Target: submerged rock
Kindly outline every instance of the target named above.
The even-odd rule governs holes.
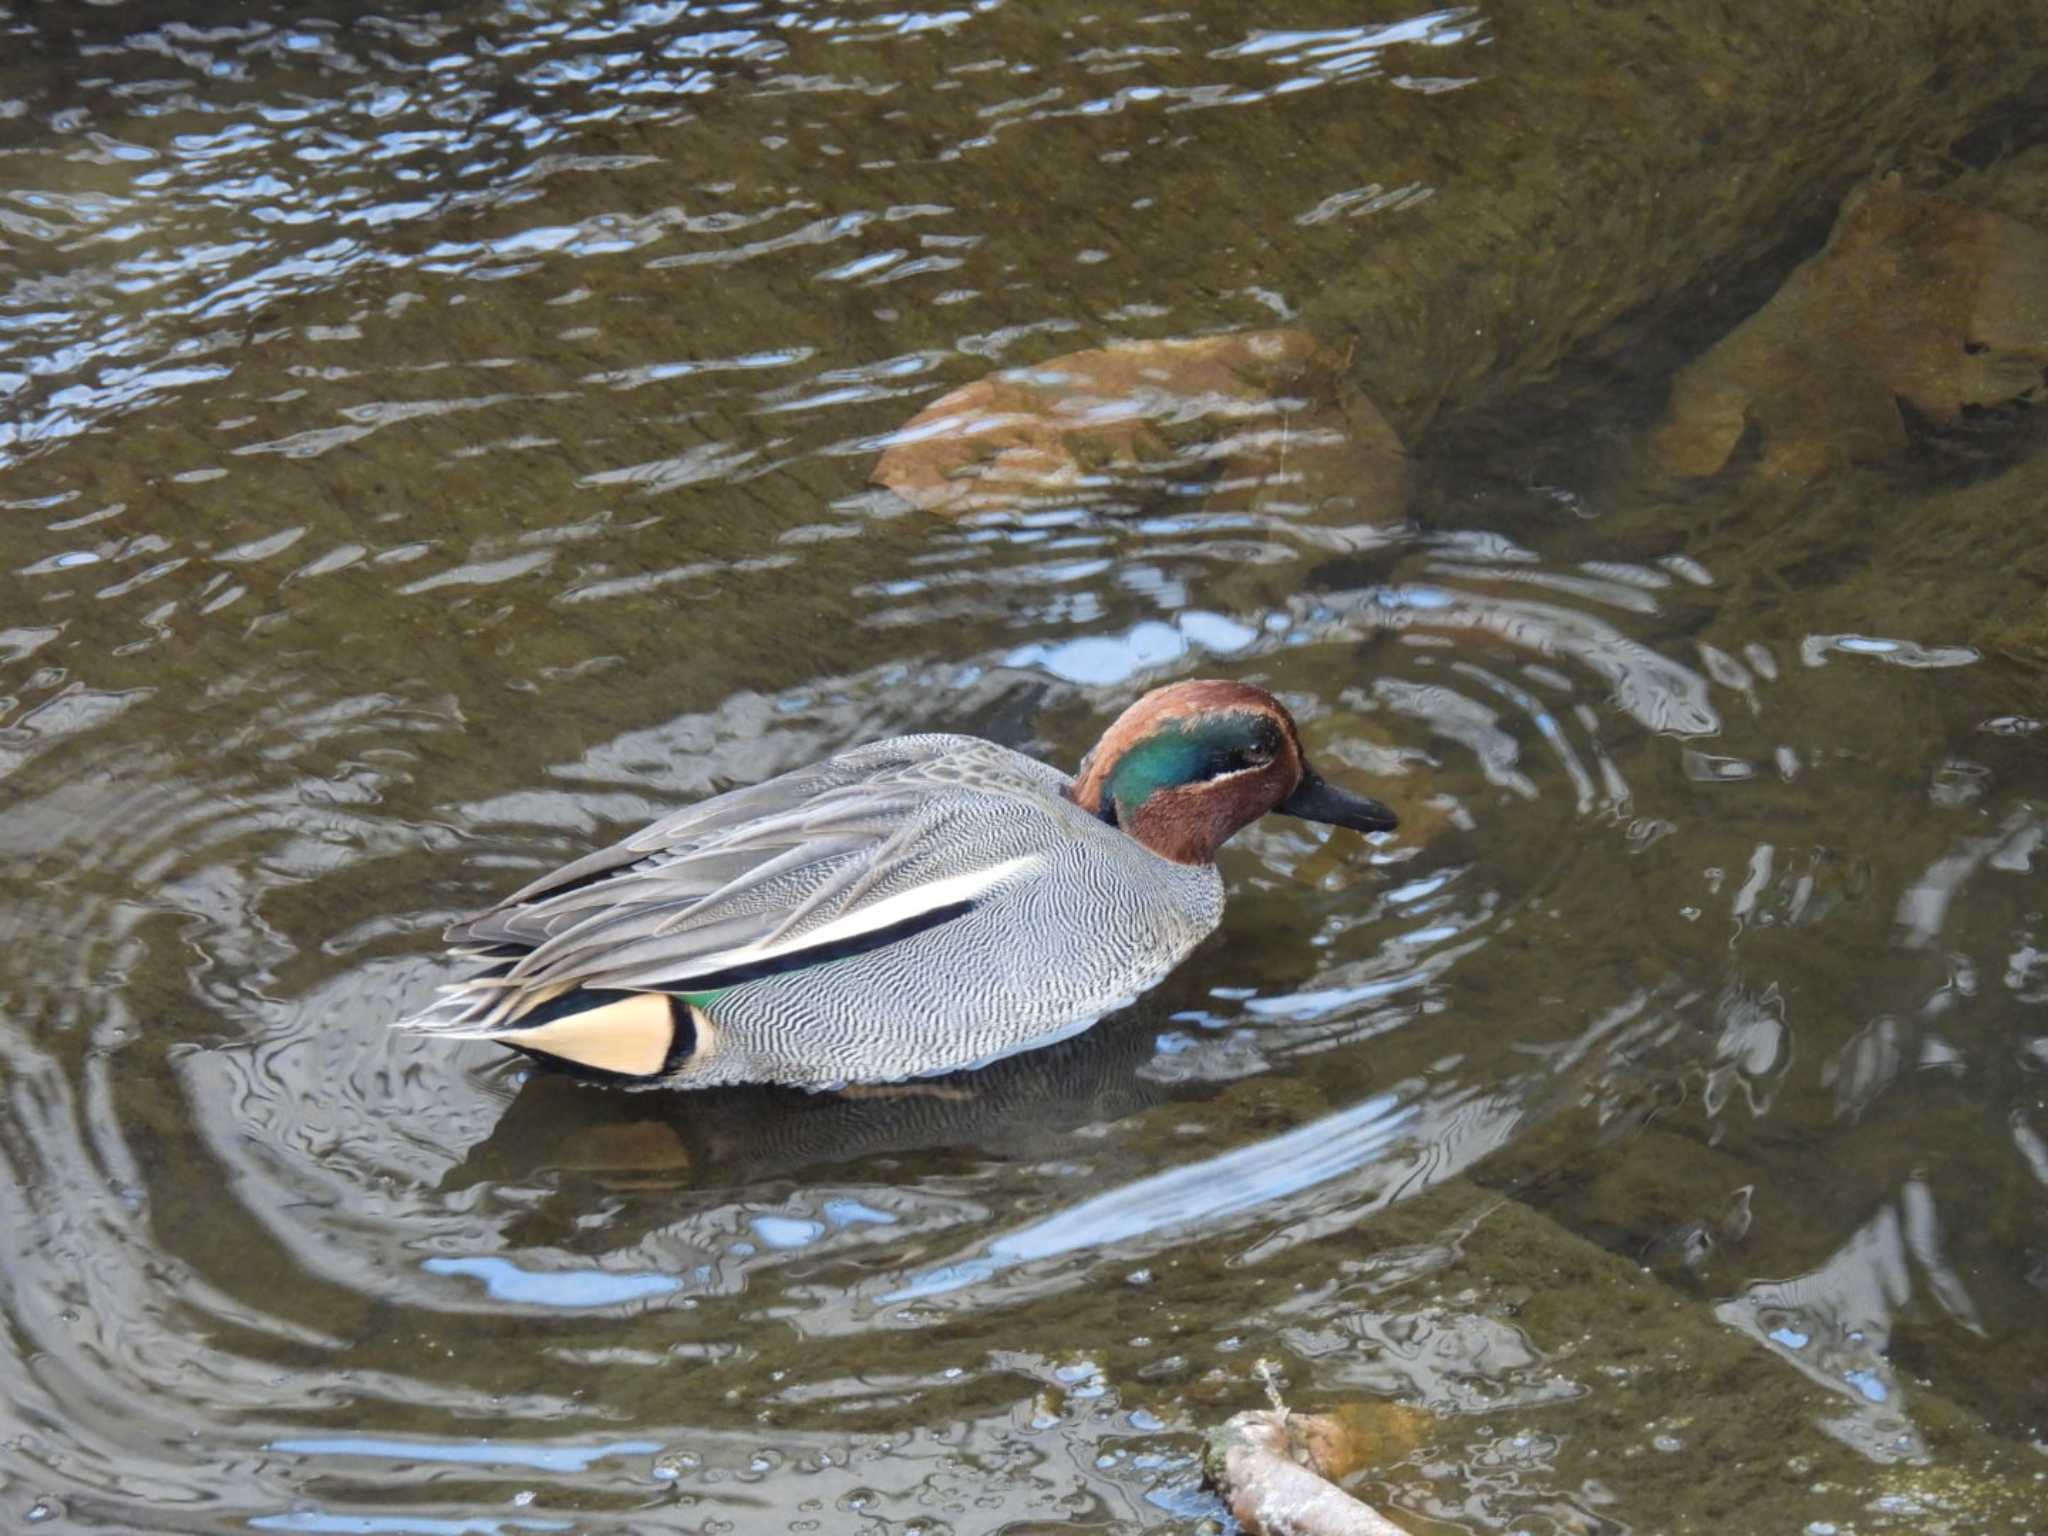
[[[1907,441],[1902,405],[1935,425],[1953,425],[1968,407],[1998,405],[2042,393],[2048,371],[2048,234],[2003,214],[1904,189],[1892,176],[1850,196],[1824,250],[1795,270],[1768,304],[1677,377],[1665,418],[1650,439],[1653,459],[1665,472],[1700,478],[1722,471],[1748,433],[1760,437],[1760,470],[1770,475],[1803,481],[1843,463],[1882,461],[1903,452]]]
[[[1273,501],[1314,515],[1337,503],[1350,520],[1385,522],[1401,514],[1407,474],[1400,441],[1377,409],[1347,381],[1344,359],[1301,330],[1269,329],[1190,339],[1135,341],[1065,354],[1031,366],[1000,370],[940,398],[906,422],[877,461],[870,477],[916,507],[948,516],[1020,508],[1086,493],[1120,474],[1151,472],[1187,478],[1215,467],[1214,493],[1238,505]]]

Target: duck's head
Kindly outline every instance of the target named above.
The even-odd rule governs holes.
[[[1368,832],[1394,829],[1398,819],[1385,804],[1338,789],[1320,777],[1307,763],[1293,719],[1281,703],[1262,688],[1230,681],[1200,680],[1172,684],[1145,695],[1118,718],[1083,761],[1068,794],[1077,805],[1120,828],[1159,855],[1186,864],[1210,863],[1221,845],[1243,827],[1271,811]]]

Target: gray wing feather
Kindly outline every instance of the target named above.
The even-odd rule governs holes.
[[[974,839],[948,834],[990,795],[1044,801],[1067,781],[1056,770],[972,737],[930,736],[897,739],[854,750],[811,767],[695,805],[526,886],[505,902],[448,930],[451,944],[522,950],[477,996],[480,1004],[497,1003],[507,990],[571,987],[686,989],[692,975],[711,975],[740,951],[801,952],[805,936],[924,882],[972,872],[978,863]]]

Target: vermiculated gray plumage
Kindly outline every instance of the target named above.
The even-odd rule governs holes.
[[[449,941],[497,962],[405,1025],[454,1035],[508,1035],[533,1004],[570,994],[651,991],[698,997],[696,1048],[670,1068],[679,1084],[776,1083],[815,1087],[934,1074],[977,1064],[1072,1033],[1157,983],[1220,921],[1223,892],[1215,867],[1169,861],[1063,797],[1070,778],[1048,765],[973,737],[930,734],[884,741],[695,805],[543,878],[448,932]]]

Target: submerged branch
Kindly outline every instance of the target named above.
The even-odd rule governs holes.
[[[1276,1409],[1241,1412],[1208,1435],[1203,1454],[1204,1473],[1224,1499],[1233,1517],[1253,1536],[1408,1536],[1401,1528],[1337,1486],[1317,1469],[1311,1448],[1318,1438],[1316,1418]]]

